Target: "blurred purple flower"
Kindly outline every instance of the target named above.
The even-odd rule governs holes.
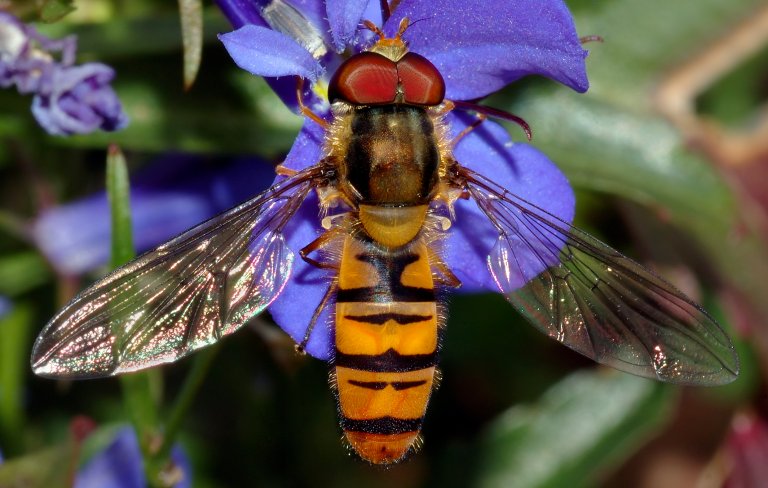
[[[7,314],[11,312],[12,308],[12,302],[6,297],[0,294],[0,319],[4,318]]]
[[[97,130],[114,131],[124,127],[127,123],[127,118],[117,97],[109,84],[114,77],[114,71],[106,65],[98,63],[88,63],[83,65],[53,69],[50,74],[41,84],[41,88],[33,100],[32,111],[39,124],[50,134],[59,135],[85,134]]]
[[[191,227],[236,205],[262,191],[274,175],[273,166],[253,158],[236,159],[225,162],[187,155],[170,155],[156,161],[132,178],[131,206],[134,242],[138,251],[148,250]],[[102,192],[83,199],[46,210],[32,224],[34,241],[56,269],[65,274],[80,274],[107,263],[110,251],[110,213],[106,194]]]
[[[10,14],[0,12],[0,87],[5,88],[9,87],[16,83],[17,71],[14,69],[18,64],[24,53],[28,50],[29,40],[29,36],[27,27]]]
[[[134,429],[130,427],[121,428],[110,445],[87,462],[77,474],[73,488],[146,488],[147,484],[144,475],[142,457]],[[177,488],[186,488],[191,487],[191,467],[188,459],[180,447],[176,446],[171,453],[171,461],[179,472],[179,481],[171,486]]]
[[[55,135],[85,134],[97,130],[113,131],[126,127],[128,120],[116,95],[109,84],[114,77],[113,69],[99,63],[89,63],[79,66],[73,66],[76,49],[76,39],[72,36],[59,40],[51,40],[39,34],[34,28],[22,23],[16,17],[0,11],[0,87],[7,88],[15,85],[19,93],[34,93],[32,112],[39,124],[49,133]],[[53,58],[53,52],[60,52],[61,62]]]
[[[322,118],[331,119],[330,106],[326,96],[329,78],[343,59],[372,45],[375,35],[360,26],[363,18],[378,24],[389,36],[395,33],[402,18],[407,17],[413,21],[403,36],[411,50],[425,56],[439,69],[446,81],[446,99],[475,101],[526,75],[546,76],[583,93],[588,87],[584,61],[587,53],[582,49],[569,11],[561,0],[511,0],[480,2],[461,0],[402,0],[390,18],[383,21],[379,0],[290,1],[286,0],[216,0],[237,31],[219,36],[237,65],[255,75],[263,76],[288,105],[295,108],[295,76],[303,77],[313,84],[305,93],[305,103]],[[540,152],[529,145],[513,143],[504,128],[488,120],[458,143],[453,155],[466,167],[491,176],[497,183],[564,220],[571,221],[574,213],[574,195],[564,175]],[[444,259],[462,281],[464,290],[497,290],[486,266],[486,257],[499,235],[473,201],[458,201],[456,206],[457,218],[447,240]],[[296,340],[302,340],[308,323],[328,284],[324,272],[296,259],[292,279],[269,309],[278,324]],[[307,120],[284,164],[290,169],[302,169],[321,160],[324,132],[315,122]],[[309,198],[286,230],[287,241],[295,252],[314,239],[320,231],[316,198]],[[329,359],[332,349],[332,330],[316,326],[306,349],[317,358]],[[446,119],[454,136],[476,119],[453,112]],[[329,308],[320,316],[320,323],[329,323]],[[529,267],[541,270],[541,263],[530,263]],[[309,305],[296,307],[297,301]]]
[[[727,488],[747,488],[765,486],[768,476],[768,424],[761,418],[755,415],[739,414],[734,418],[731,431],[726,445],[726,449],[731,465],[731,472],[723,485]]]

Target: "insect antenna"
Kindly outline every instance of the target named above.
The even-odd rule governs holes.
[[[381,39],[385,39],[387,37],[386,36],[382,30],[371,21],[366,19],[362,21],[364,27],[371,31],[375,34]]]

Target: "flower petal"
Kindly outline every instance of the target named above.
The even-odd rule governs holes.
[[[134,430],[130,427],[125,427],[119,431],[110,445],[103,451],[95,455],[78,473],[74,484],[75,488],[139,488],[145,486],[142,464],[142,458]]]
[[[484,175],[491,176],[494,181],[518,196],[550,212],[567,222],[572,222],[575,210],[575,197],[565,175],[542,153],[532,146],[522,143],[513,143],[504,128],[491,121],[485,121],[482,125],[465,136],[455,149],[454,156],[464,166]],[[449,233],[445,251],[445,261],[462,282],[464,291],[498,290],[487,268],[487,256],[496,242],[498,233],[474,202],[461,200],[456,205],[456,221]],[[453,134],[457,134],[472,121],[468,116],[449,114],[449,120]],[[532,257],[528,269],[543,271],[543,265]]]
[[[219,35],[219,39],[223,42],[230,55],[239,67],[255,75],[272,77],[289,76],[299,76],[315,82],[322,73],[323,69],[319,62],[313,58],[311,54],[294,40],[285,35],[267,28],[253,25],[246,25],[233,32]]]
[[[325,130],[318,124],[312,120],[306,119],[304,124],[296,139],[283,164],[287,168],[298,171],[302,170],[319,162],[322,155],[322,147],[325,137]]]
[[[237,29],[245,25],[251,24],[266,27],[267,25],[261,17],[260,10],[256,3],[252,0],[215,0],[215,2],[225,16],[233,26]]]
[[[330,25],[332,38],[336,51],[342,53],[353,38],[354,39],[359,28],[362,16],[369,2],[368,0],[326,0],[327,19]]]
[[[421,0],[403,0],[385,26],[385,32],[394,33],[402,17],[408,17],[413,23],[404,36],[411,50],[427,57],[443,73],[447,86],[446,98],[460,100],[469,100],[483,97],[524,76],[537,74],[554,79],[580,92],[587,91],[588,85],[584,60],[587,54],[581,47],[570,13],[561,0],[510,0],[491,2],[475,2],[463,0],[444,0],[437,9],[434,3]]]

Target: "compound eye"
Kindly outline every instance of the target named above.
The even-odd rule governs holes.
[[[432,106],[440,104],[443,100],[445,95],[445,82],[439,71],[432,63],[422,56],[415,53],[409,52],[398,61],[397,68],[399,78],[404,94],[404,101],[409,104]]]
[[[398,77],[397,67],[393,61],[379,54],[371,52],[362,52],[347,59],[335,72],[329,84],[328,95],[331,102],[339,99],[353,104],[364,105],[389,104],[394,102],[397,93]]]

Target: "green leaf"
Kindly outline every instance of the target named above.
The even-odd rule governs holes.
[[[52,23],[60,20],[68,14],[72,12],[77,8],[74,5],[74,0],[46,0],[43,4],[40,10],[40,16],[43,22]]]
[[[111,259],[111,266],[115,268],[126,263],[135,257],[135,250],[133,243],[130,210],[130,184],[125,159],[122,152],[117,145],[110,145],[108,151],[106,177],[106,185],[111,214],[111,240],[112,244]]]
[[[197,75],[201,60],[203,37],[203,13],[202,2],[199,0],[179,0],[180,14],[182,30],[183,47],[184,57],[184,87],[188,90],[192,85]]]
[[[23,457],[10,459],[0,465],[0,485],[4,488],[42,488],[71,486],[71,475],[72,457],[71,446],[61,445],[30,454]]]
[[[595,481],[596,475],[614,466],[633,452],[644,439],[657,429],[668,416],[675,397],[671,388],[656,382],[622,373],[604,370],[592,370],[573,373],[547,391],[536,405],[513,407],[496,420],[481,443],[480,466],[474,486],[485,488],[516,488],[574,486],[583,486]]]
[[[27,251],[6,255],[0,257],[0,294],[15,297],[20,295],[34,288],[42,285],[51,279],[51,274],[49,266],[38,252]]]
[[[678,66],[681,61],[692,54],[705,50],[718,35],[722,34],[765,5],[764,0],[700,0],[693,2],[670,2],[663,0],[617,0],[601,3],[597,8],[592,0],[572,0],[567,3],[573,12],[580,35],[595,34],[601,35],[606,41],[601,44],[588,44],[584,47],[591,52],[587,61],[591,95],[637,112],[652,112],[653,108],[648,99],[660,77],[667,71]]]
[[[28,354],[33,314],[31,309],[27,304],[15,303],[10,314],[0,320],[0,439],[4,456],[15,454],[21,450],[23,433],[25,424],[23,405],[24,389],[24,381],[28,374],[29,366],[29,358]]]

